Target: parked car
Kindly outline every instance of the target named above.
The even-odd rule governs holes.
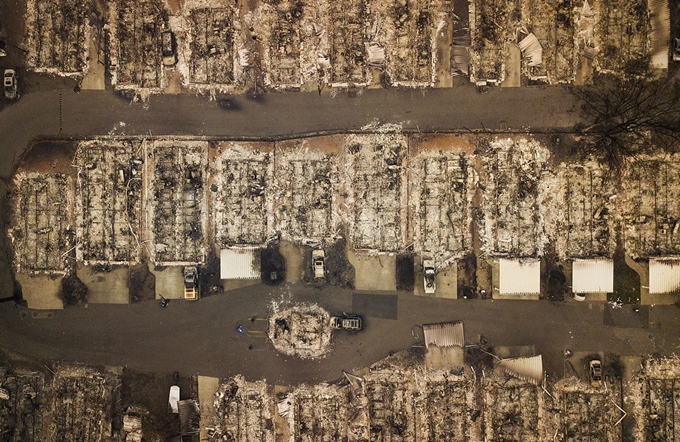
[[[314,250],[312,253],[312,265],[315,279],[321,279],[325,278],[325,252],[322,250]]]
[[[4,86],[4,94],[7,99],[14,100],[19,98],[18,87],[18,81],[16,75],[15,69],[6,69],[4,72],[3,82]]]
[[[680,38],[674,38],[673,41],[673,48],[672,57],[673,61],[680,61]]]
[[[594,387],[598,387],[602,386],[602,370],[601,361],[598,359],[594,359],[589,362],[590,385]]]
[[[7,55],[6,48],[6,41],[2,38],[0,38],[0,57],[3,57]]]
[[[360,316],[348,313],[344,313],[341,315],[335,315],[330,318],[330,324],[333,329],[339,329],[355,331],[361,330],[362,326],[362,320]]]
[[[433,260],[424,260],[423,263],[424,289],[426,294],[432,294],[436,292],[436,272],[435,265]]]
[[[173,66],[177,63],[176,46],[176,42],[175,37],[172,31],[164,31],[161,36],[162,62],[164,66],[169,67]]]

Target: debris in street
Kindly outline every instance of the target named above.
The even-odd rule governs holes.
[[[330,316],[327,311],[314,304],[301,304],[278,311],[273,312],[269,318],[268,335],[275,349],[284,354],[297,356],[307,360],[324,356],[331,350],[331,331]]]

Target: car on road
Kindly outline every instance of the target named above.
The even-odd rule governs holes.
[[[348,313],[344,313],[340,315],[331,316],[330,321],[331,328],[336,329],[348,330],[353,331],[357,331],[361,330],[362,326],[362,320],[360,316],[354,314]]]
[[[13,69],[5,69],[3,78],[4,92],[6,98],[12,100],[19,99],[18,86],[18,82],[15,70]]]
[[[423,260],[423,265],[424,287],[425,293],[432,294],[436,292],[436,270],[435,265],[433,260]]]
[[[325,278],[325,252],[322,250],[314,250],[312,253],[312,267],[314,274],[315,279],[321,279]]]
[[[3,57],[7,55],[6,48],[6,43],[4,39],[2,38],[0,38],[0,57]]]
[[[589,370],[590,382],[591,386],[596,387],[602,387],[602,370],[601,361],[598,359],[594,359],[589,362]]]
[[[673,48],[672,57],[673,61],[680,61],[680,38],[674,38],[673,41]]]
[[[164,66],[169,67],[174,66],[177,61],[176,46],[176,42],[174,34],[172,31],[164,31],[161,36],[162,62]]]

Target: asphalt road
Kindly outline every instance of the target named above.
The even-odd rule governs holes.
[[[450,320],[464,320],[466,341],[477,342],[479,334],[484,335],[492,345],[535,345],[544,358],[545,367],[549,375],[563,373],[563,349],[589,352],[604,351],[622,355],[668,354],[679,351],[678,324],[680,309],[674,307],[651,307],[643,329],[636,320],[626,322],[627,328],[603,325],[603,305],[572,302],[473,300],[450,300],[418,297],[405,293],[391,293],[377,296],[398,296],[397,319],[383,319],[369,316],[364,318],[365,329],[358,333],[335,331],[333,351],[324,359],[307,361],[278,354],[265,339],[266,321],[251,318],[265,318],[273,300],[280,304],[304,301],[317,302],[331,312],[347,311],[352,307],[353,292],[330,287],[321,290],[307,285],[276,287],[257,286],[204,298],[196,303],[173,301],[165,309],[153,301],[130,305],[88,305],[54,312],[51,318],[33,318],[34,311],[16,307],[11,303],[0,304],[0,346],[17,353],[38,358],[124,366],[150,371],[196,373],[215,376],[228,376],[240,373],[250,378],[285,384],[331,380],[341,377],[341,371],[367,366],[390,354],[423,343],[418,324]],[[617,314],[622,318],[639,315],[627,306]],[[242,324],[247,331],[240,335],[234,328]]]

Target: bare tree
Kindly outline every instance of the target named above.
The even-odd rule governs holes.
[[[680,83],[672,79],[655,77],[646,70],[630,69],[628,74],[622,76],[608,75],[598,75],[592,86],[580,87],[572,87],[571,92],[581,100],[581,112],[582,122],[575,126],[575,130],[585,137],[581,147],[583,155],[591,155],[608,165],[613,172],[620,172],[626,163],[641,153],[658,149],[668,152],[676,150],[680,144]]]

